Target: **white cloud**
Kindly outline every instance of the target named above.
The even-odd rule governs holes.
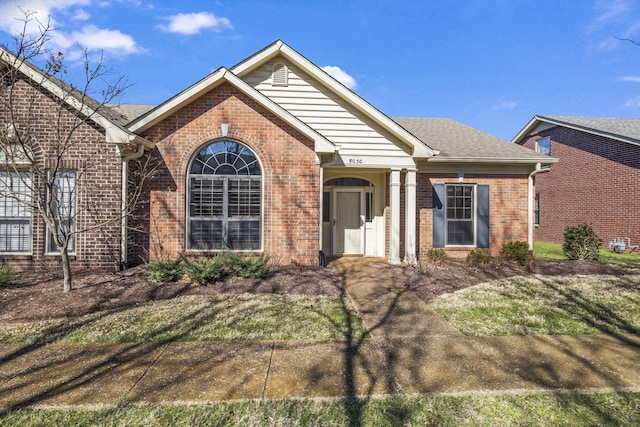
[[[587,32],[593,32],[607,27],[613,24],[624,22],[625,17],[632,8],[633,4],[631,0],[597,0],[593,8],[595,13],[596,14],[587,27]]]
[[[640,108],[640,96],[634,96],[636,97],[629,98],[623,105],[624,108],[633,108],[637,109]]]
[[[169,20],[168,25],[158,25],[157,28],[167,32],[189,35],[197,34],[204,29],[210,29],[216,32],[220,32],[224,30],[234,28],[228,18],[219,18],[208,12],[200,12],[198,13],[180,13],[163,19]]]
[[[351,90],[356,89],[357,85],[355,78],[350,75],[337,66],[326,66],[322,67],[322,71],[323,70]]]
[[[84,10],[82,9],[78,9],[74,14],[72,19],[79,21],[85,21],[89,19],[90,18],[90,14]]]
[[[4,2],[0,1],[0,29],[13,35],[22,33],[24,31],[26,35],[37,34],[41,29],[41,25],[50,24],[49,34],[51,38],[49,48],[62,51],[68,59],[73,60],[78,59],[81,55],[80,46],[89,50],[101,50],[116,55],[126,55],[144,52],[144,49],[137,45],[133,37],[116,30],[100,28],[92,24],[86,24],[80,30],[75,27],[79,21],[88,21],[91,17],[83,7],[91,5],[93,0],[11,0]],[[24,21],[25,17],[23,11],[28,11],[35,20],[30,22],[28,28],[24,29]]]
[[[627,82],[640,83],[640,76],[621,76],[617,78],[616,77],[616,81],[623,81]]]
[[[102,50],[120,55],[124,55],[140,53],[144,50],[136,45],[135,41],[132,37],[117,30],[103,29],[93,25],[86,25],[79,31],[73,31],[67,41],[72,45],[79,45],[85,47],[90,50]]]
[[[519,102],[517,101],[506,101],[500,103],[493,106],[493,109],[502,110],[509,110],[517,108],[519,106]]]
[[[594,15],[591,21],[586,25],[586,33],[592,38],[591,43],[598,50],[613,50],[617,48],[623,39],[636,39],[640,30],[640,11],[638,7],[639,3],[634,0],[596,0],[593,9]]]

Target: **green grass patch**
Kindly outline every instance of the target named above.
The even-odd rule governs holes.
[[[534,247],[534,253],[536,258],[547,259],[567,259],[562,250],[562,245],[560,244],[541,242],[535,242]]]
[[[237,402],[188,406],[125,406],[111,409],[95,410],[20,410],[0,416],[0,425],[18,425],[26,427],[46,425],[101,426],[184,426],[188,425],[263,426],[416,426],[574,426],[582,425],[613,426],[635,426],[640,424],[640,393],[605,393],[601,394],[542,394],[503,396],[434,396],[417,398],[363,399],[350,399],[326,401],[306,401],[292,400]]]
[[[134,307],[104,311],[74,319],[57,319],[41,322],[16,323],[6,322],[0,325],[0,344],[42,342],[81,343],[163,342],[172,341],[262,340],[327,339],[341,339],[348,335],[361,337],[363,333],[362,326],[354,310],[343,299],[325,296],[259,295],[246,294],[214,298],[199,296],[184,296],[168,300],[151,302]]]
[[[607,263],[620,264],[629,267],[633,267],[640,268],[640,252],[637,250],[633,252],[617,253],[613,251],[605,249],[601,249],[599,262]],[[542,242],[536,242],[534,252],[536,258],[545,259],[567,259],[564,255],[562,249],[562,244],[558,244]]]
[[[590,276],[539,276],[508,278],[478,285],[436,298],[430,305],[464,334],[475,336],[496,335],[568,335],[610,333],[640,333],[640,275],[620,276]]]

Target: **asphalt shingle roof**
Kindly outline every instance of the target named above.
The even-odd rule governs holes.
[[[585,117],[583,116],[548,116],[536,115],[539,120],[575,128],[588,132],[599,134],[617,139],[621,139],[638,144],[640,144],[640,119],[630,118]]]
[[[441,152],[437,157],[444,158],[468,158],[506,160],[510,159],[517,160],[531,160],[548,161],[549,157],[482,131],[451,119],[445,118],[417,118],[396,117],[391,118],[430,147]]]

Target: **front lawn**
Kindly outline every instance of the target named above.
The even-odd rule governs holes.
[[[630,267],[635,267],[640,268],[640,251],[617,253],[613,251],[605,249],[600,249],[600,262],[618,264]],[[542,242],[536,242],[534,250],[536,258],[545,259],[566,259],[562,250],[562,244],[558,244]]]
[[[121,426],[203,426],[207,425],[242,426],[390,426],[624,426],[636,426],[640,424],[640,393],[604,393],[600,394],[541,394],[493,396],[489,395],[461,396],[396,397],[388,399],[347,399],[324,401],[292,400],[233,402],[203,405],[127,406],[97,410],[20,410],[0,416],[0,425],[19,425],[24,427],[50,425],[94,426],[98,425]]]
[[[574,275],[570,276],[548,276],[536,275],[503,279],[489,282],[438,297],[429,304],[464,334],[476,336],[489,335],[565,335],[611,333],[640,333],[640,274],[623,276]]]
[[[348,335],[362,337],[362,328],[358,317],[346,300],[338,297],[261,294],[210,296],[188,295],[165,300],[153,301],[132,306],[100,311],[74,318],[59,318],[18,322],[0,322],[0,344],[43,342],[76,343],[105,343],[189,341],[243,340],[341,339]]]

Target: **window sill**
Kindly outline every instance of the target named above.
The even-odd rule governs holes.
[[[31,253],[0,253],[0,259],[10,258],[12,260],[32,260],[33,258],[33,254]]]

